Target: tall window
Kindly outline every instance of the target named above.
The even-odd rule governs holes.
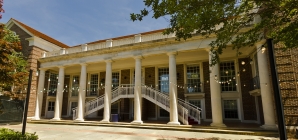
[[[186,83],[187,93],[201,92],[200,74],[200,70],[199,66],[187,66],[187,85]]]
[[[223,101],[224,105],[224,117],[227,118],[234,119],[238,119],[237,100],[225,100]]]
[[[91,74],[90,76],[89,91],[88,91],[90,96],[96,96],[97,95],[98,87],[98,74]]]
[[[78,75],[74,75],[76,76],[73,76],[72,85],[72,90],[71,88],[72,94],[70,95],[74,96],[78,96],[79,90],[79,80],[80,80]]]
[[[112,89],[113,89],[119,86],[119,72],[113,72],[112,75]]]
[[[169,68],[159,68],[159,90],[164,93],[169,93]]]
[[[220,81],[219,81],[221,84],[221,90],[224,91],[235,91],[237,90],[236,87],[235,69],[235,66],[234,61],[230,61],[228,62],[224,62],[220,63]]]
[[[48,95],[51,96],[56,96],[57,90],[58,78],[58,74],[52,73],[50,73],[50,76],[48,80],[49,82],[49,86]]]

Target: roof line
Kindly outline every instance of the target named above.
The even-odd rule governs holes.
[[[69,48],[69,46],[53,38],[38,31],[23,23],[13,18],[11,18],[11,19],[24,28],[35,36],[36,36],[45,40],[60,47],[65,48]]]

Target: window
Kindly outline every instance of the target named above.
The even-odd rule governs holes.
[[[235,100],[225,100],[223,101],[224,103],[224,117],[230,119],[238,119],[238,112],[237,108],[238,109],[237,105],[237,101]]]
[[[88,83],[89,85],[88,95],[92,96],[96,96],[98,91],[98,74],[91,74],[90,77],[90,82]]]
[[[78,96],[79,92],[79,81],[80,79],[78,75],[74,75],[76,76],[73,76],[72,87],[71,92],[72,94],[70,95],[74,96]]]
[[[112,89],[113,89],[119,86],[119,72],[113,72],[112,75]]]
[[[49,101],[48,104],[48,111],[54,111],[55,106],[55,102],[53,101]]]
[[[48,79],[49,83],[48,97],[49,96],[56,96],[57,90],[58,78],[58,74],[52,73],[50,73],[50,78]]]
[[[78,102],[71,102],[71,108],[70,112],[71,116],[73,113],[73,109],[77,107],[78,107]]]
[[[235,65],[233,61],[229,61],[231,62],[224,62],[220,63],[220,81],[219,81],[221,85],[221,90],[224,91],[235,91],[237,90],[236,87],[235,69]]]
[[[164,93],[169,93],[169,68],[159,68],[159,90]]]
[[[200,74],[200,70],[199,66],[187,66],[187,82],[186,86],[187,90],[187,93],[190,93],[201,92]]]

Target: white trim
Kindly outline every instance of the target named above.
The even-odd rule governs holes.
[[[11,19],[6,23],[6,27],[9,29],[15,24],[16,25],[24,31],[31,36],[34,36],[32,33],[27,30],[22,26],[16,22],[12,19]]]
[[[60,50],[63,48],[61,47],[60,47],[43,39],[35,36],[32,37],[24,39],[28,41],[29,41],[29,46],[35,46],[40,48],[44,50],[49,52],[54,51]]]

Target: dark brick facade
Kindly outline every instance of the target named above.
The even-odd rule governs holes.
[[[210,84],[210,77],[209,66],[209,62],[203,62],[203,68],[204,82],[203,87],[204,85],[205,101],[205,105],[206,119],[212,119],[212,114],[211,103],[211,99]]]
[[[105,74],[107,73],[103,72],[100,72],[100,83],[99,83],[101,88],[99,90],[99,96],[103,95],[105,91],[105,89],[101,87],[103,87],[104,87],[105,83]],[[102,83],[102,86],[101,85]]]
[[[130,69],[126,69],[128,70],[121,70],[121,84],[130,84]]]
[[[46,110],[45,107],[46,109],[47,94],[49,81],[48,81],[50,74],[50,72],[48,71],[45,72],[45,77],[44,88],[45,90],[43,92],[43,98],[42,103],[41,116],[43,116],[44,118]]]
[[[177,85],[180,85],[184,86],[184,65],[182,64],[180,64],[176,66],[177,78]],[[183,100],[185,99],[184,94],[185,94],[185,90],[182,88],[178,88],[177,86],[178,98],[179,98]]]
[[[241,86],[242,100],[243,106],[244,120],[257,120],[256,109],[255,97],[250,95],[249,92],[250,91],[252,86],[253,86],[251,81],[252,77],[252,71],[250,63],[250,58],[242,58],[238,59],[238,62],[240,74],[240,80]],[[242,63],[243,60],[245,63],[244,65],[240,64]],[[245,69],[245,71],[242,70]]]
[[[64,82],[64,89],[65,89],[63,93],[63,97],[62,108],[62,115],[67,115],[68,106],[69,92],[67,87],[66,89],[65,86],[66,84],[68,88],[70,86],[70,75],[65,75]]]
[[[144,112],[146,111],[142,111],[142,116],[144,116],[143,119],[146,115],[147,116],[150,118],[155,118],[156,116],[156,105],[148,100],[147,99],[143,99],[143,109],[148,111]],[[147,67],[149,68],[145,68],[145,85],[151,86],[151,84],[154,89],[155,85],[155,67]]]

